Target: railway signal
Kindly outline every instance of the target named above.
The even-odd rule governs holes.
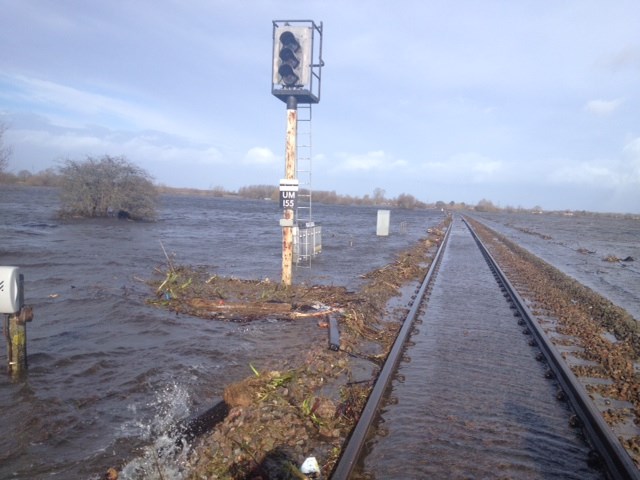
[[[318,25],[310,20],[274,20],[273,26],[272,94],[287,104],[287,122],[285,152],[285,177],[281,182],[281,205],[284,217],[279,220],[283,235],[282,248],[282,283],[289,286],[292,282],[292,269],[296,202],[298,186],[297,171],[297,105],[319,103],[320,92],[321,69],[324,64],[322,57],[322,23]]]
[[[309,20],[275,20],[273,24],[272,73],[272,94],[287,104],[293,96],[298,104],[310,104],[319,102],[320,94],[321,68],[324,64],[322,57],[322,23],[318,24]]]
[[[274,83],[280,85],[286,89],[300,88],[309,82],[309,73],[311,66],[311,27],[293,27],[289,25],[276,26],[275,33],[274,72]]]
[[[287,87],[294,87],[300,79],[301,69],[305,67],[301,60],[303,56],[301,51],[301,47],[300,43],[294,34],[290,31],[285,31],[280,34],[279,41],[281,47],[278,55],[279,61],[278,73],[283,85]]]

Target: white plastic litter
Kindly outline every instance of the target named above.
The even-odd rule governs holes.
[[[300,470],[303,474],[307,475],[312,474],[320,474],[320,468],[318,463],[315,457],[307,457],[301,466]]]

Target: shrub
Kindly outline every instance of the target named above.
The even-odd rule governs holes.
[[[100,158],[87,157],[84,161],[67,160],[60,169],[61,178],[61,216],[97,217],[116,216],[138,220],[149,220],[155,217],[156,190],[148,173],[131,163],[123,157],[113,157],[106,155]]]
[[[4,139],[5,133],[7,129],[6,125],[0,122],[0,174],[4,174],[8,167],[8,160],[11,155],[12,151],[11,147],[5,146],[4,143]]]

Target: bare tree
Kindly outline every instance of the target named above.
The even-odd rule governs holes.
[[[61,194],[61,215],[66,216],[97,217],[116,216],[141,220],[155,218],[155,208],[156,190],[148,173],[131,163],[123,157],[113,157],[106,155],[100,158],[88,157],[83,161],[67,160],[59,170],[62,177]]]
[[[7,126],[0,122],[0,174],[5,172],[8,167],[8,160],[12,153],[11,147],[5,146],[4,141],[4,137],[7,130]]]
[[[277,186],[272,185],[255,185],[249,186],[241,187],[238,191],[239,196],[246,198],[260,199],[269,198],[277,200],[279,195]]]
[[[379,187],[378,187],[374,189],[373,194],[373,200],[375,205],[380,205],[384,203],[385,197],[385,190]]]
[[[409,194],[405,194],[403,193],[398,196],[395,202],[398,207],[408,209],[414,209],[419,204],[415,197]]]
[[[494,205],[492,201],[482,198],[478,203],[475,208],[476,211],[481,212],[494,212],[499,211],[499,208]]]

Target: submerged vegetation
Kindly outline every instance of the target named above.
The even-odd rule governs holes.
[[[149,175],[143,170],[122,157],[112,157],[107,155],[100,158],[89,157],[83,161],[67,160],[60,170],[61,180],[61,216],[86,217],[101,217],[116,216],[120,218],[139,220],[149,220],[154,218],[156,213],[155,207],[156,191]]]

